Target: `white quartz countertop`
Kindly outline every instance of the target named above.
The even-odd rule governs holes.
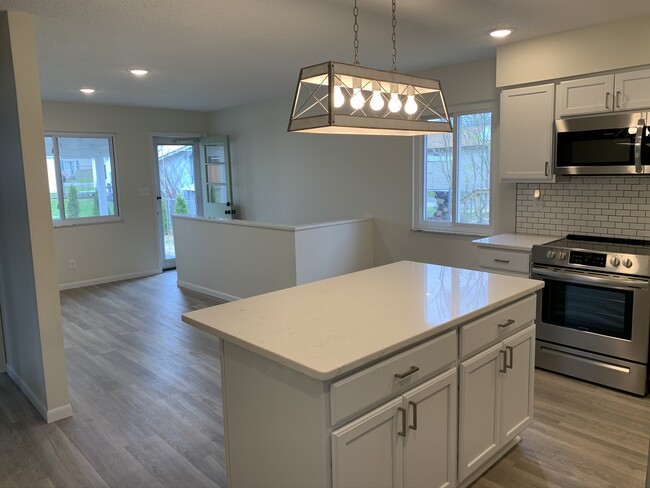
[[[542,288],[544,282],[483,272],[403,261],[183,314],[183,321],[319,380],[329,380],[424,339],[431,337]]]
[[[560,239],[556,236],[544,236],[524,234],[500,234],[498,235],[479,239],[472,241],[474,243],[480,246],[519,251],[531,251],[533,245],[545,244],[554,240]]]

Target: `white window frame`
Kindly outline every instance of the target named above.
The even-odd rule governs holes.
[[[496,176],[498,168],[496,160],[497,130],[497,102],[492,101],[449,107],[449,112],[454,127],[453,140],[454,151],[453,162],[453,177],[454,187],[452,191],[453,196],[452,217],[452,222],[434,222],[424,219],[425,183],[425,136],[414,137],[413,150],[413,213],[412,230],[418,231],[481,236],[494,235],[494,227],[495,208],[497,208],[497,194],[495,190]],[[489,225],[477,224],[465,224],[456,222],[457,210],[456,206],[457,198],[457,176],[458,172],[457,159],[458,144],[456,127],[458,116],[483,112],[491,111],[491,125],[490,170],[490,196]]]
[[[64,227],[122,222],[119,193],[119,181],[116,166],[115,135],[111,133],[50,132],[44,132],[44,138],[53,137],[53,152],[57,191],[59,206],[59,219],[52,218],[54,227]],[[111,162],[111,169],[113,181],[113,199],[115,215],[108,216],[65,218],[64,203],[65,196],[63,190],[63,182],[62,178],[58,144],[55,141],[59,138],[96,138],[107,139],[109,143],[109,151]],[[45,164],[47,164],[47,153]]]

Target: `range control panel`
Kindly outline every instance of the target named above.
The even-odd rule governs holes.
[[[575,264],[596,267],[605,268],[607,265],[607,254],[593,253],[589,252],[577,251],[571,251],[569,255],[569,264]]]

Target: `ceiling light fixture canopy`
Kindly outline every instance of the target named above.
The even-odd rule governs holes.
[[[353,12],[354,18],[354,40],[355,58],[354,65],[330,61],[301,69],[291,114],[288,131],[314,133],[417,136],[426,134],[452,131],[451,125],[440,82],[436,80],[399,73],[396,68],[396,0],[392,0],[392,72],[362,67],[358,60],[358,9],[355,0]]]

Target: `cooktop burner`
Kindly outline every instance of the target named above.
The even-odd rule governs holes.
[[[650,241],[634,239],[577,235],[569,234],[564,238],[545,244],[545,246],[549,246],[573,249],[580,249],[606,252],[645,255],[650,255]]]
[[[565,237],[542,245],[534,245],[532,251],[532,262],[535,264],[559,267],[591,270],[618,274],[633,275],[646,277],[650,276],[650,241],[644,240],[569,234]]]

